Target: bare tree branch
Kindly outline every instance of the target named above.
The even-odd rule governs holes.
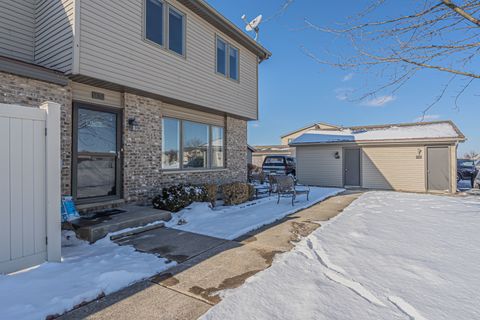
[[[443,4],[447,5],[446,6],[454,11],[466,19],[470,21],[478,26],[480,26],[480,21],[469,14],[460,7],[453,3],[452,1],[448,0],[442,0]]]
[[[444,97],[447,91],[453,87],[453,83],[467,79],[467,84],[463,85],[455,100],[456,108],[460,97],[475,80],[480,78],[480,72],[478,68],[478,59],[480,51],[480,21],[477,17],[480,13],[480,0],[438,0],[408,1],[398,10],[398,1],[390,0],[370,0],[370,5],[365,9],[343,21],[338,22],[331,26],[319,26],[305,16],[304,22],[305,27],[319,32],[322,36],[331,37],[335,44],[322,54],[314,52],[305,46],[300,48],[309,57],[320,64],[360,73],[373,74],[375,86],[365,93],[359,95],[359,99],[366,99],[386,91],[395,92],[420,72],[427,69],[451,76],[446,85],[442,87],[438,96],[423,110],[423,115]]]

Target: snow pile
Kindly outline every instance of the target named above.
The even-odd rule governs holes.
[[[178,213],[173,215],[173,219],[166,223],[166,226],[172,228],[230,240],[234,239],[250,231],[254,230],[283,218],[288,215],[311,206],[329,197],[344,191],[344,189],[334,188],[324,188],[312,187],[309,197],[309,201],[306,200],[306,195],[298,195],[293,207],[290,198],[281,198],[279,204],[277,204],[277,195],[256,200],[235,206],[220,206],[213,209],[206,203],[194,203]],[[182,225],[176,225],[180,219],[186,219],[187,223]]]
[[[0,275],[0,319],[43,319],[49,315],[61,314],[72,309],[81,303],[91,301],[103,294],[110,294],[138,281],[149,277],[174,265],[174,262],[167,264],[167,260],[148,254],[136,252],[133,247],[125,246],[120,246],[110,241],[108,237],[90,245],[86,242],[76,239],[73,232],[64,232],[64,237],[62,251],[62,263],[45,263],[35,268],[29,269],[19,273],[8,275]]]
[[[442,123],[423,124],[408,126],[393,126],[382,128],[377,128],[361,130],[344,129],[340,130],[312,130],[305,133],[294,140],[291,144],[312,143],[352,142],[357,141],[366,141],[402,139],[447,138],[458,138],[458,134],[454,127],[447,121]]]
[[[203,319],[393,319],[409,319],[461,320],[480,319],[479,303],[480,273],[480,234],[477,229],[480,224],[480,199],[473,197],[462,198],[456,197],[396,193],[392,192],[372,192],[364,195],[349,207],[339,216],[301,241],[293,251],[277,257],[272,267],[247,280],[245,285],[237,289],[225,292],[225,299],[206,314]]]

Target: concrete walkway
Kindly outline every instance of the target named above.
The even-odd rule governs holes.
[[[247,278],[267,268],[271,265],[276,254],[286,252],[292,249],[295,242],[308,235],[321,225],[317,222],[325,221],[337,215],[362,193],[350,191],[326,200],[305,210],[296,213],[276,223],[250,233],[235,241],[228,241],[190,259],[163,273],[81,307],[61,317],[61,319],[196,319],[221,300],[219,291],[234,288],[241,286]]]

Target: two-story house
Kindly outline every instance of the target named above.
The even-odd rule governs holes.
[[[147,201],[164,186],[179,183],[221,183],[247,180],[247,121],[258,118],[258,65],[270,57],[270,53],[202,0],[1,0],[0,5],[0,102],[35,107],[48,100],[61,104],[62,194],[73,195],[78,204],[105,204]]]

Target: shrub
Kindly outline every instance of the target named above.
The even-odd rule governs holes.
[[[247,183],[233,183],[229,184],[222,185],[223,200],[225,205],[237,205],[248,201],[253,199],[254,193],[254,187]]]
[[[173,212],[177,212],[188,206],[194,202],[209,202],[213,205],[215,204],[217,189],[217,185],[208,185],[198,186],[184,185],[180,184],[162,189],[161,193],[153,198],[152,203],[155,208]]]
[[[262,184],[265,182],[266,177],[261,167],[256,166],[252,164],[248,164],[247,168],[248,170],[248,178],[249,182],[258,182]]]
[[[206,193],[206,201],[210,202],[213,205],[211,206],[215,206],[216,200],[217,200],[218,186],[214,184],[207,184],[203,187],[205,187]]]

